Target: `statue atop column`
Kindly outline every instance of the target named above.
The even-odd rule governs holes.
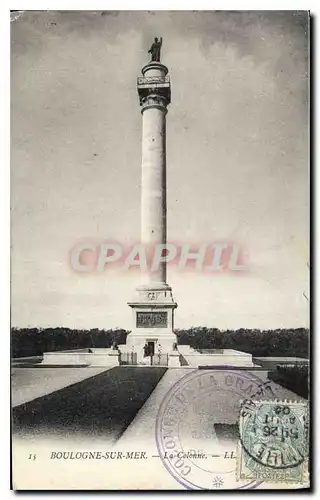
[[[157,37],[156,37],[151,47],[148,52],[149,53],[151,53],[152,58],[151,60],[153,61],[160,62],[160,55],[162,43],[162,36],[159,41]]]

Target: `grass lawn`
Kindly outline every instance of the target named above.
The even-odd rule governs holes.
[[[164,367],[128,367],[117,367],[52,393],[16,407],[12,409],[13,423],[13,433],[23,435],[43,435],[52,434],[62,436],[82,435],[93,436],[106,436],[114,441],[118,439],[128,426],[150,395],[166,371]]]

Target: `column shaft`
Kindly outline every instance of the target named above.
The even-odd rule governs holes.
[[[166,109],[163,107],[147,107],[142,114],[143,119],[142,134],[142,175],[141,198],[141,239],[143,244],[148,245],[151,251],[154,251],[155,245],[159,243],[162,244],[166,243]],[[166,283],[166,263],[161,263],[159,270],[149,274],[148,279],[150,283]]]

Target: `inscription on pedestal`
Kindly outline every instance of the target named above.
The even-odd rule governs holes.
[[[166,328],[167,326],[168,321],[167,312],[137,312],[136,319],[136,327],[139,328],[157,327],[158,328]]]

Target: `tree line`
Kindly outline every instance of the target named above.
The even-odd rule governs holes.
[[[254,329],[220,330],[215,328],[197,327],[192,328],[175,330],[178,340],[178,344],[188,344],[196,349],[218,349],[225,348],[243,351],[250,353],[254,356],[287,356],[309,358],[309,330],[304,328],[264,330]],[[89,330],[60,327],[52,328],[21,328],[13,327],[11,331],[11,348],[12,358],[41,355],[45,352],[82,348],[102,347],[107,348],[112,346],[113,342],[117,344],[124,344],[129,331],[122,329],[93,329]]]

